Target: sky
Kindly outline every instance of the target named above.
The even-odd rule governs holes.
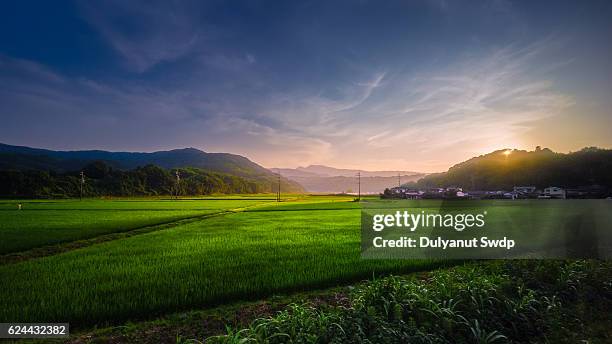
[[[243,155],[266,167],[292,167],[321,164],[342,168],[436,172],[474,156],[505,148],[534,149],[537,145],[565,153],[587,146],[612,147],[612,1],[451,1],[442,0],[364,1],[30,1],[2,1],[0,14],[0,143],[64,150],[99,149],[118,151],[151,151],[193,147],[209,152],[227,152]]]

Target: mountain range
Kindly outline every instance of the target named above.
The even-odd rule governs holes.
[[[277,175],[271,171],[242,156],[228,153],[209,153],[193,148],[187,148],[147,153],[141,152],[113,152],[98,150],[68,151],[58,151],[3,144],[0,144],[0,170],[47,170],[61,173],[80,170],[92,162],[101,161],[115,169],[128,170],[147,165],[155,165],[165,169],[191,167],[213,172],[236,176],[260,183],[277,184]],[[304,190],[298,183],[281,177],[281,189],[285,192],[303,192]]]
[[[245,157],[227,153],[209,153],[193,148],[187,148],[153,152],[114,152],[99,150],[59,151],[4,144],[0,144],[0,170],[17,170],[22,171],[35,170],[52,171],[59,173],[79,171],[94,162],[103,162],[114,169],[123,170],[130,170],[147,165],[154,165],[166,169],[174,169],[188,167],[235,176],[259,183],[276,184],[278,179],[277,173],[281,173],[281,189],[285,192],[300,192],[331,193],[357,192],[358,188],[356,174],[361,173],[361,192],[366,193],[378,193],[389,187],[398,186],[398,174],[402,183],[415,181],[426,175],[422,173],[405,171],[371,171],[351,169],[341,169],[320,165],[312,165],[293,169],[283,168],[266,169]]]
[[[320,193],[356,193],[359,189],[357,174],[359,173],[361,177],[361,193],[379,193],[390,187],[398,186],[398,183],[404,183],[416,181],[425,176],[426,174],[417,172],[405,171],[371,171],[352,169],[341,169],[320,165],[311,165],[306,167],[290,168],[271,168],[272,171],[278,172],[283,176],[300,184],[309,192]]]
[[[197,193],[200,188],[211,183],[216,185],[212,191],[233,192],[273,192],[277,189],[278,173],[281,174],[281,191],[286,192],[342,193],[358,192],[357,174],[361,174],[361,193],[379,193],[388,188],[403,184],[419,188],[457,186],[473,190],[511,190],[515,185],[578,187],[598,185],[612,190],[612,150],[589,147],[573,153],[557,153],[545,148],[537,147],[535,151],[515,150],[500,150],[473,158],[451,167],[447,172],[431,174],[406,171],[370,171],[351,169],[339,169],[321,165],[293,168],[275,168],[267,169],[242,156],[228,153],[209,153],[193,148],[188,148],[148,153],[138,152],[112,152],[99,150],[61,151],[0,144],[0,172],[4,172],[3,183],[10,184],[20,180],[25,187],[41,178],[54,178],[54,174],[62,178],[48,183],[50,185],[69,184],[74,183],[79,170],[103,171],[97,174],[110,176],[106,182],[115,182],[124,185],[122,195],[129,195],[135,189],[147,192],[166,192],[171,185],[172,169],[180,169],[190,180],[185,180],[186,192]],[[157,188],[148,186],[147,182],[153,174],[163,177],[165,187]],[[44,177],[32,173],[31,180],[10,171],[53,171]],[[100,186],[98,192],[103,194],[107,189]],[[42,183],[38,189],[44,189],[48,187]],[[9,194],[18,194],[13,189]],[[162,170],[157,172],[152,166]]]

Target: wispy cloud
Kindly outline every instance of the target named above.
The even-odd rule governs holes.
[[[84,17],[124,59],[127,66],[138,72],[143,72],[155,65],[162,62],[175,60],[189,53],[203,40],[207,33],[203,31],[204,27],[199,23],[196,14],[190,10],[189,3],[166,2],[162,1],[155,3],[136,1],[124,1],[112,0],[103,2],[83,1],[79,3]]]
[[[389,97],[403,97],[403,102],[391,101],[394,107],[386,107],[383,114],[378,113],[377,118],[387,120],[373,123],[394,133],[369,142],[372,146],[390,147],[406,141],[428,137],[435,133],[445,133],[439,137],[427,141],[420,150],[444,149],[467,140],[492,143],[496,141],[501,143],[528,129],[525,124],[527,121],[545,118],[559,113],[574,103],[573,98],[555,90],[552,82],[534,72],[530,61],[543,49],[543,43],[539,42],[526,48],[516,48],[512,46],[496,50],[484,56],[470,57],[459,63],[442,70],[429,72],[415,79],[403,80],[392,86],[400,92],[390,92]]]
[[[130,83],[110,83],[79,77],[66,77],[42,65],[30,61],[0,57],[0,98],[16,116],[30,116],[34,113],[58,124],[70,121],[81,123],[81,134],[86,136],[93,131],[107,131],[130,147],[134,147],[129,131],[145,127],[159,146],[166,140],[171,147],[182,144],[221,151],[228,150],[247,155],[265,164],[280,166],[293,166],[315,163],[361,166],[366,162],[384,161],[400,164],[420,164],[410,169],[443,169],[451,158],[456,161],[469,157],[484,148],[519,144],[517,137],[533,128],[531,122],[556,115],[574,104],[574,98],[556,90],[554,82],[538,72],[532,62],[546,50],[547,45],[546,41],[524,46],[513,45],[465,57],[449,65],[431,67],[416,74],[396,69],[380,73],[380,66],[373,66],[373,71],[336,84],[337,94],[332,98],[321,92],[313,94],[299,90],[270,90],[257,86],[253,94],[244,93],[239,97],[194,81],[178,89],[167,89]],[[247,53],[232,59],[213,56],[208,62],[221,69],[235,69],[255,64],[257,58]],[[134,148],[148,147],[151,140],[146,140]],[[250,82],[248,78],[241,78],[240,83]],[[117,127],[126,130],[123,137]]]
[[[247,67],[256,63],[257,61],[254,55],[248,53],[241,55],[235,56],[231,56],[224,54],[215,53],[213,54],[206,54],[201,56],[200,60],[202,63],[218,70],[240,71]]]
[[[468,157],[485,148],[520,144],[516,138],[531,129],[529,122],[557,115],[575,103],[573,97],[556,90],[553,81],[546,79],[547,75],[538,72],[532,61],[546,51],[548,43],[544,40],[525,46],[513,45],[493,50],[483,54],[466,57],[453,64],[430,69],[417,74],[397,72],[389,77],[389,73],[373,73],[371,79],[346,85],[341,93],[346,96],[341,99],[330,99],[320,95],[300,98],[294,95],[279,97],[285,102],[274,102],[265,114],[275,118],[281,118],[284,125],[305,137],[317,137],[331,147],[328,155],[330,160],[351,164],[346,151],[348,146],[360,148],[350,153],[351,159],[364,159],[374,156],[385,159],[393,160],[393,155],[400,155],[427,160],[433,160],[427,156],[439,156],[439,167],[448,163],[448,152],[461,151],[461,157]],[[373,92],[378,92],[377,97],[373,98]]]

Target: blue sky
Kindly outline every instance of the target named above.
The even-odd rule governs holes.
[[[292,167],[317,163],[352,168],[440,171],[467,158],[504,147],[531,149],[539,145],[565,152],[587,146],[612,147],[609,129],[612,125],[612,4],[608,1],[421,1],[244,1],[158,1],[3,2],[0,6],[0,142],[56,149],[95,149],[147,151],[185,147],[242,154],[267,167]]]

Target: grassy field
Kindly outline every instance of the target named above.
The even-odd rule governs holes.
[[[211,305],[237,299],[250,299],[276,292],[337,284],[352,280],[369,277],[374,273],[425,269],[434,265],[428,261],[413,262],[391,261],[364,261],[360,260],[359,231],[360,213],[356,203],[347,202],[350,198],[311,197],[305,200],[259,207],[249,211],[212,218],[169,229],[105,243],[67,253],[0,267],[0,320],[65,320],[77,325],[146,317],[171,311]],[[314,206],[318,210],[304,210]]]
[[[127,231],[137,228],[175,221],[181,219],[216,213],[221,211],[263,204],[272,200],[268,197],[247,197],[172,200],[92,200],[76,201],[72,200],[46,201],[0,201],[0,254],[23,251],[32,248],[90,238],[103,234]],[[17,210],[17,204],[22,204],[22,210]]]
[[[114,324],[128,320],[149,318],[177,311],[197,309],[239,300],[255,299],[277,293],[339,285],[384,274],[428,270],[442,263],[429,260],[365,260],[360,258],[360,233],[361,207],[367,202],[352,202],[353,197],[308,196],[300,198],[294,197],[278,204],[266,197],[241,197],[182,200],[142,200],[31,202],[26,204],[21,212],[11,209],[11,202],[2,202],[0,214],[4,223],[13,223],[13,241],[33,245],[59,240],[72,240],[81,236],[94,236],[105,231],[120,231],[131,226],[141,226],[158,221],[171,221],[173,216],[189,216],[232,209],[237,211],[164,229],[106,242],[59,254],[0,266],[0,322],[68,321],[75,328],[93,325]],[[508,219],[532,211],[533,204],[514,201],[488,203]],[[440,206],[434,202],[412,202],[411,208],[433,208]],[[68,237],[57,239],[63,228],[70,228]],[[93,214],[109,216],[105,226]],[[20,216],[26,225],[17,224],[15,216]],[[90,229],[83,229],[83,223],[89,223]],[[12,230],[4,228],[2,235]]]

